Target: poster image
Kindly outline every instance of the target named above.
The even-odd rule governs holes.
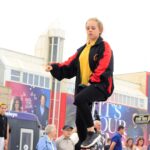
[[[7,80],[6,85],[6,86],[11,88],[12,89],[12,93],[11,98],[12,96],[11,103],[11,108],[9,108],[13,111],[19,112],[26,112],[36,114],[43,128],[48,124],[48,118],[50,102],[50,91],[51,90],[47,89],[36,87],[31,86],[18,83],[12,82],[8,82]]]

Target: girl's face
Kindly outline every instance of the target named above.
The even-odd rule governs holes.
[[[89,41],[93,41],[97,40],[100,35],[101,32],[98,26],[98,23],[96,21],[92,20],[88,20],[86,24],[86,27],[87,37]]]
[[[128,146],[132,146],[133,142],[134,141],[130,139],[128,142]]]
[[[139,140],[138,145],[141,146],[142,146],[144,142],[141,138],[141,140]]]

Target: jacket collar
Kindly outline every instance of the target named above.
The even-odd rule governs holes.
[[[101,37],[99,37],[93,46],[98,45],[102,42],[103,42],[103,38]],[[86,44],[85,44],[79,48],[78,51],[80,52],[85,48]]]
[[[100,44],[103,40],[103,38],[101,37],[99,37],[96,42],[95,45],[96,45]]]

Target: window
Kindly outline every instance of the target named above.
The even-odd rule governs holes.
[[[52,38],[53,37],[49,38],[49,44],[52,44]]]
[[[19,81],[21,80],[17,77],[13,76],[11,76],[11,80],[15,81]]]
[[[54,37],[54,44],[58,44],[58,37]]]
[[[57,54],[58,56],[57,52],[58,54],[57,49],[58,51],[59,38],[57,37],[53,37],[49,38],[49,61],[57,61]]]
[[[45,87],[48,88],[50,87],[50,82],[49,78],[45,78]]]
[[[119,103],[118,102],[119,100],[119,97],[117,93],[115,93],[115,102]]]
[[[15,70],[11,70],[11,80],[16,81],[20,81],[20,71]]]
[[[44,85],[44,77],[42,76],[40,76],[40,85],[39,86],[43,87]]]
[[[49,89],[50,87],[50,79],[47,77],[41,76],[34,74],[26,72],[22,72],[15,70],[11,70],[11,80],[16,81],[30,85],[41,87],[43,87]]]
[[[127,105],[127,102],[126,97],[127,96],[123,95],[122,103],[126,105]]]
[[[23,73],[23,83],[27,83],[27,81],[28,73],[24,72]]]
[[[136,98],[134,97],[132,97],[131,102],[131,106],[134,106],[135,108],[135,102]]]
[[[139,99],[139,107],[143,108],[144,106],[144,100],[143,99]]]
[[[63,45],[64,41],[63,38],[60,38],[59,42],[59,46],[58,50],[59,54],[58,57],[59,55],[59,60],[62,60],[63,56]]]
[[[29,74],[29,78],[28,83],[32,85],[33,83],[33,74]]]
[[[139,99],[137,98],[135,98],[135,106],[138,107],[138,103]]]
[[[51,61],[52,59],[51,60],[52,52],[52,45],[49,45],[49,49],[48,60]]]
[[[53,48],[53,60],[51,61],[57,61],[57,45],[54,45]]]
[[[119,99],[118,100],[118,101],[121,105],[123,103],[122,100],[123,99],[121,94],[118,94]]]
[[[11,70],[11,75],[18,76],[20,76],[20,71],[15,70]]]
[[[40,76],[36,75],[34,77],[34,85],[38,86],[39,81],[39,77]]]

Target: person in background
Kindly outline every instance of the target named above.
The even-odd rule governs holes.
[[[75,97],[74,104],[77,108],[76,113],[76,121],[77,132],[79,137],[79,141],[76,145],[76,150],[80,150],[81,147],[86,148],[90,147],[96,143],[100,136],[99,134],[95,133],[93,120],[91,110],[91,104],[96,101],[106,101],[108,97],[112,94],[114,88],[113,79],[113,53],[111,48],[109,44],[102,39],[101,35],[103,31],[103,25],[101,21],[96,18],[91,18],[87,20],[85,25],[87,36],[87,40],[85,44],[79,48],[75,54],[71,56],[68,60],[62,63],[53,63],[51,62],[46,66],[45,71],[50,72],[55,79],[61,80],[65,78],[71,78],[76,77],[75,88]]]
[[[70,137],[72,135],[73,127],[69,126],[70,125],[65,125],[62,130],[63,133],[61,137],[60,135],[60,137],[56,139],[56,142],[57,150],[74,150],[75,148],[75,144],[74,146],[73,142]]]
[[[79,138],[77,132],[77,128],[75,126],[72,131],[72,133],[70,137],[70,138],[72,141],[75,146],[78,142],[79,140]]]
[[[22,110],[22,102],[20,97],[19,96],[15,96],[13,100],[13,103],[12,110],[17,112],[21,112]]]
[[[112,137],[111,141],[110,150],[122,150],[122,143],[121,138],[122,140],[122,135],[124,134],[125,130],[124,126],[120,125],[118,128],[117,133]]]
[[[107,138],[105,145],[104,150],[109,150],[110,148],[111,142],[111,138]]]
[[[5,115],[7,109],[7,105],[4,103],[0,103],[0,150],[7,150],[8,146],[7,136],[8,126],[8,120],[6,116]]]
[[[126,146],[122,149],[125,150],[135,150],[135,147],[133,138],[129,138],[131,137],[127,138],[125,145]]]
[[[145,146],[144,148],[144,143],[145,141],[143,137],[138,137],[136,143],[136,150],[146,150]]]
[[[97,141],[98,147],[99,150],[104,150],[106,139],[106,135],[101,132],[101,121],[99,120],[95,120],[94,123],[94,127],[96,131],[96,133],[100,134],[100,138],[98,142]]]
[[[46,96],[43,94],[41,94],[39,98],[40,103],[35,110],[35,114],[36,114],[42,126],[42,129],[44,129],[48,122],[48,116],[49,110],[46,106]]]
[[[56,129],[55,125],[51,124],[50,124],[45,127],[45,131],[46,135],[45,135],[39,139],[39,140],[36,147],[37,150],[57,150],[55,141],[54,140],[56,137]]]

